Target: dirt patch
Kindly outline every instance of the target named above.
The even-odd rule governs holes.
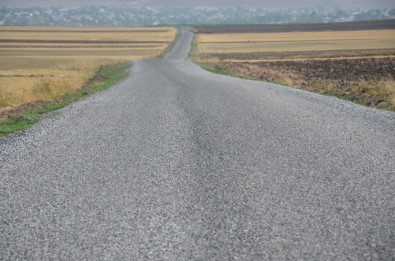
[[[388,109],[395,110],[395,58],[365,58],[362,59],[316,60],[294,61],[260,62],[256,63],[237,63],[221,62],[214,65],[217,69],[231,72],[237,76],[261,80],[271,82],[275,82],[294,87],[329,95],[333,95],[369,106]]]
[[[47,105],[54,103],[54,101],[38,101],[29,103],[13,108],[12,108],[0,110],[0,122],[1,122],[5,120],[10,119],[18,115],[31,111],[40,109]]]

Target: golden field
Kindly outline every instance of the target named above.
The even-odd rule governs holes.
[[[281,52],[322,51],[349,50],[386,49],[390,49],[395,48],[395,30],[363,30],[361,31],[343,31],[321,32],[299,32],[277,33],[256,33],[234,34],[200,34],[197,38],[197,54],[203,54],[230,53],[245,53],[268,52]]]
[[[82,87],[88,80],[92,78],[101,66],[122,62],[153,58],[162,54],[175,37],[177,28],[165,27],[132,28],[126,27],[111,28],[107,27],[93,28],[42,27],[0,26],[0,112],[28,103],[39,101],[48,101]]]

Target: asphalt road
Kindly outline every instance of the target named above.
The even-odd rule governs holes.
[[[395,260],[395,113],[367,108],[337,99],[262,82],[250,81],[212,74],[184,59],[192,36],[185,30],[175,49],[162,60],[141,61],[134,64],[127,79],[110,89],[73,104],[50,115],[23,133],[3,139],[0,148],[0,260],[145,260],[295,260]]]

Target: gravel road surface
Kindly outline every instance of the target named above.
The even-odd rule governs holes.
[[[135,62],[127,79],[110,89],[82,100],[53,113],[21,134],[13,135],[0,141],[0,260],[6,260],[296,260],[395,260],[395,113],[367,108],[334,98],[292,89],[274,84],[239,79],[212,74],[184,59],[190,46],[191,34],[184,29],[178,43],[165,59]]]

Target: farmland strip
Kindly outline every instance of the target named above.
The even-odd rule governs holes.
[[[18,39],[0,39],[0,43],[55,43],[53,44],[60,43],[65,43],[86,44],[134,44],[138,44],[138,43],[142,44],[146,43],[151,44],[168,44],[168,42],[166,41],[121,41],[101,40],[46,40]]]
[[[256,40],[236,41],[205,41],[200,43],[203,44],[235,44],[240,43],[238,44],[258,43],[290,43],[309,42],[324,42],[322,41],[329,42],[336,42],[343,41],[341,42],[352,41],[360,41],[361,39],[355,39],[349,38],[351,39],[327,39],[323,40],[321,39],[313,40],[307,39],[309,40],[280,40],[282,41],[276,40]],[[374,39],[363,39],[365,41],[377,41]]]
[[[0,29],[0,32],[8,32],[29,33],[85,33],[115,33],[113,32],[120,33],[164,33],[171,32],[168,30],[122,30],[116,31],[112,30],[58,30],[54,31],[48,30],[18,30]]]
[[[86,46],[80,45],[81,46],[65,45],[49,45],[51,46],[45,45],[0,45],[0,48],[8,49],[12,48],[13,49],[17,49],[21,48],[26,49],[43,48],[50,49],[58,48],[69,49],[82,49],[87,48],[85,49],[96,48],[108,48],[121,49],[146,48],[160,47],[163,45],[161,44],[156,44],[152,45],[102,45],[90,45]]]
[[[236,53],[209,53],[201,54],[199,55],[206,58],[213,57],[217,57],[221,59],[245,60],[249,60],[271,58],[275,58],[279,59],[293,57],[304,57],[327,58],[352,57],[360,56],[395,55],[395,49],[356,49],[354,50],[343,50],[319,51],[297,51],[265,52]]]

